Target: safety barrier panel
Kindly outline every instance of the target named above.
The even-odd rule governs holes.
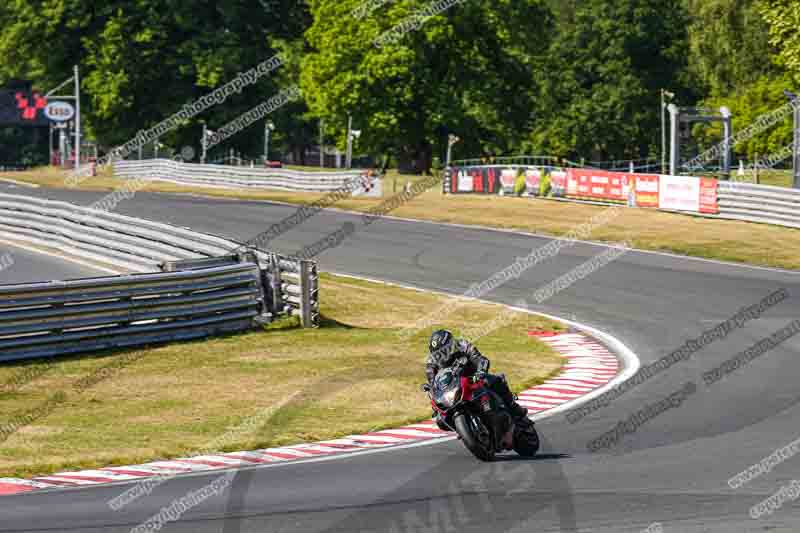
[[[319,276],[315,261],[293,259],[271,252],[252,249],[235,241],[178,227],[61,202],[18,195],[0,194],[0,239],[91,261],[130,274],[103,278],[17,285],[0,285],[0,358],[38,356],[199,336],[245,328],[284,315],[299,316],[302,327],[317,327],[319,323]],[[186,277],[198,280],[195,284],[185,284]],[[121,338],[125,335],[130,336],[130,343]]]
[[[254,262],[168,273],[135,274],[79,280],[10,285],[0,285],[0,361],[48,356],[196,338],[249,329],[258,323],[257,318],[266,312],[259,268]]]
[[[165,159],[131,161],[116,161],[113,166],[115,177],[165,181],[186,185],[227,188],[262,188],[289,191],[329,192],[348,189],[355,196],[363,195],[382,196],[382,181],[372,171],[356,170],[308,172],[296,171],[279,168],[253,168],[233,166],[184,163]]]
[[[800,190],[778,187],[736,182],[719,182],[718,190],[719,206],[719,216],[724,218],[786,226],[800,229]]]
[[[239,245],[235,242],[225,239],[166,224],[154,222],[61,202],[19,195],[0,194],[0,238],[23,241],[38,246],[57,249],[67,254],[84,258],[130,272],[158,271],[161,262],[181,259],[191,259],[224,255]]]

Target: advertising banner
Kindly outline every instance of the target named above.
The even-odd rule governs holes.
[[[718,187],[718,180],[711,178],[700,178],[699,205],[699,211],[702,213],[715,214],[719,214],[718,199],[717,195]]]
[[[700,181],[697,177],[660,175],[659,208],[664,209],[695,212],[699,212],[700,204]]]
[[[502,186],[501,194],[513,194],[517,175],[517,170],[512,168],[506,168],[504,169],[500,169],[501,172],[500,179]]]
[[[568,178],[567,195],[601,200],[628,201],[630,174],[589,169],[567,169]]]
[[[527,169],[525,176],[526,188],[526,192],[533,195],[538,196],[540,191],[541,181],[541,170],[535,169]]]
[[[633,174],[635,185],[636,207],[659,207],[659,175],[649,174]]]
[[[485,189],[484,182],[484,174],[486,171],[486,169],[476,168],[471,168],[470,173],[472,180],[472,191],[476,193],[483,193]]]
[[[457,182],[457,186],[454,188],[454,192],[473,192],[473,179],[471,175],[464,169],[459,169],[456,173]]]
[[[550,176],[551,178],[551,188],[552,196],[557,197],[564,197],[566,193],[567,187],[567,173],[563,171],[553,171]]]

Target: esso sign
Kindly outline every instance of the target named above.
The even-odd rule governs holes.
[[[57,101],[48,103],[44,111],[45,116],[52,121],[59,122],[64,122],[72,119],[75,114],[75,110],[72,104],[65,102],[59,102]]]

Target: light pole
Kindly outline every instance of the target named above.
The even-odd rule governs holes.
[[[75,163],[74,167],[76,174],[80,169],[81,133],[80,131],[81,123],[80,92],[79,68],[76,64],[74,67],[74,84],[76,108],[75,123]]]
[[[670,171],[670,175],[677,175],[678,170],[680,153],[679,152],[679,119],[680,109],[674,104],[669,104],[667,108],[670,114],[670,162],[669,167]]]
[[[790,91],[784,89],[784,93],[793,105],[794,106],[793,121],[793,189],[800,189],[800,101],[798,96]]]
[[[320,162],[320,168],[325,168],[324,153],[324,126],[323,119],[320,119],[319,124],[319,133],[320,135],[319,140]]]
[[[448,137],[448,143],[446,157],[446,168],[450,166],[451,157],[452,151],[452,147],[461,140],[459,137],[451,133]]]
[[[206,158],[207,156],[208,138],[216,133],[208,129],[206,123],[202,121],[202,125],[203,129],[202,131],[201,146],[201,164],[205,164]]]
[[[730,179],[730,174],[732,150],[731,140],[733,132],[732,131],[732,112],[725,106],[720,107],[720,112],[723,118],[723,132],[724,138],[723,143],[724,147],[723,160],[723,167],[722,174],[728,179]]]
[[[362,132],[361,130],[352,130],[352,116],[348,114],[348,129],[347,138],[346,161],[346,168],[348,169],[352,168],[352,160],[353,140],[359,138]]]
[[[206,141],[207,137],[207,126],[204,121],[202,124],[201,145],[201,159],[200,163],[205,164],[206,157],[207,153],[207,145]]]
[[[275,129],[275,125],[270,119],[265,122],[264,134],[265,132],[264,156],[264,163],[266,164],[269,160],[269,148],[270,132]]]
[[[362,132],[361,130],[351,130],[351,142],[349,143],[348,162],[348,169],[352,167],[352,161],[353,141],[359,138]]]
[[[347,139],[346,154],[346,160],[345,165],[347,169],[351,169],[352,145],[352,116],[348,115]]]
[[[661,131],[662,140],[661,153],[661,172],[664,173],[666,166],[666,146],[667,142],[666,121],[665,116],[667,109],[667,105],[665,100],[665,96],[672,100],[675,96],[675,94],[664,89],[661,89]]]

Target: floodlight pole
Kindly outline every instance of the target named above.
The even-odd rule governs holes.
[[[452,150],[453,145],[454,145],[460,141],[459,137],[451,133],[448,137],[448,143],[446,157],[446,161],[445,168],[449,167],[450,165]]]
[[[661,130],[661,173],[663,173],[666,167],[666,123],[665,116],[666,106],[664,98],[664,89],[661,89],[661,104],[660,108]]]
[[[81,124],[80,89],[79,69],[78,65],[74,65],[74,81],[76,106],[75,129],[75,172],[79,172],[80,168],[81,136]]]
[[[320,168],[324,168],[325,164],[324,157],[324,128],[323,119],[320,119],[319,124],[319,131],[320,135],[319,139],[320,161]]]
[[[674,104],[669,104],[668,109],[670,116],[670,159],[669,163],[670,175],[677,175],[679,163],[679,108]]]
[[[720,111],[723,118],[723,127],[724,135],[723,144],[724,148],[723,159],[723,175],[730,180],[732,153],[732,147],[731,143],[732,135],[732,115],[730,110],[726,106],[721,106]]]
[[[800,100],[795,99],[793,102],[795,104],[793,116],[793,189],[800,189]]]
[[[346,168],[349,169],[351,168],[352,160],[352,115],[348,115],[347,141],[346,156]]]
[[[201,149],[201,164],[205,164],[207,152],[207,127],[204,121],[202,125]]]

